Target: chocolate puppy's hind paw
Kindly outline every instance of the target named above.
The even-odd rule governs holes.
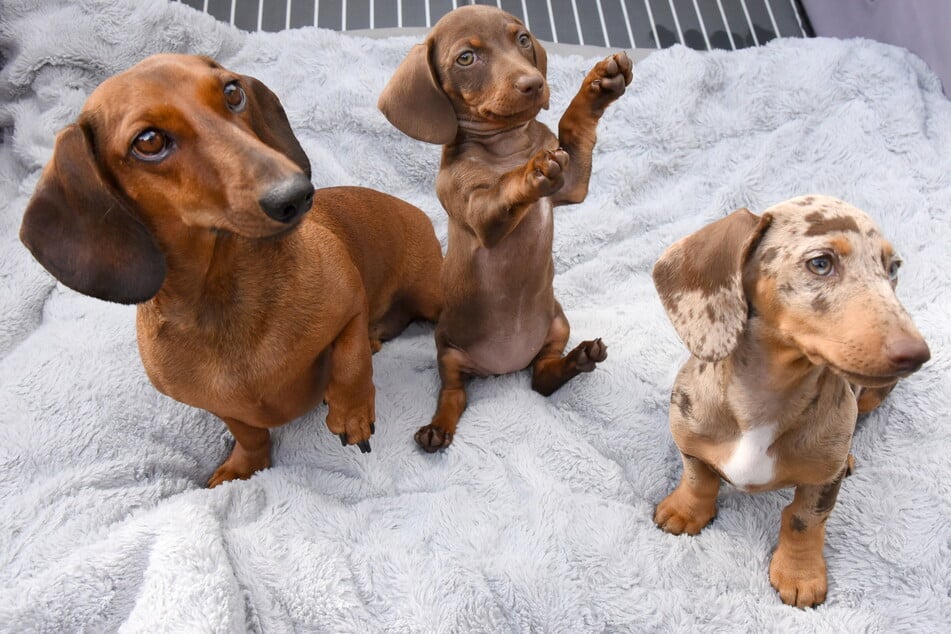
[[[439,428],[432,425],[427,425],[420,428],[415,434],[414,438],[416,442],[422,449],[428,453],[433,453],[450,445],[453,439],[453,433]]]
[[[594,370],[597,364],[607,359],[607,347],[603,342],[601,338],[591,341],[585,341],[580,344],[569,354],[574,356],[574,361],[579,372],[590,372]]]

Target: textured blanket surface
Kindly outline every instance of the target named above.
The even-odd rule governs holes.
[[[75,117],[89,92],[104,78],[155,52],[170,51],[210,54],[231,69],[258,77],[279,95],[313,165],[315,185],[363,184],[401,196],[427,211],[445,245],[446,219],[433,191],[440,151],[396,131],[374,107],[379,93],[414,38],[366,39],[313,29],[268,34],[239,32],[181,5],[130,0],[4,0],[0,9],[0,401],[0,631],[650,632],[934,632],[951,624],[951,448],[949,358],[951,339],[951,107],[925,64],[903,50],[866,41],[790,40],[738,52],[699,53],[678,47],[653,54],[635,68],[634,84],[601,121],[589,197],[556,213],[556,292],[572,325],[572,343],[600,335],[609,346],[609,360],[546,399],[530,390],[528,372],[471,382],[469,405],[451,449],[433,456],[417,450],[411,435],[432,416],[438,382],[431,326],[415,325],[373,357],[378,419],[370,455],[345,447],[325,428],[325,406],[273,432],[273,468],[209,491],[203,484],[229,451],[231,436],[214,416],[159,395],[144,374],[135,343],[134,309],[89,299],[57,284],[17,241],[20,218],[59,129]],[[932,347],[933,361],[899,386],[882,408],[860,421],[853,443],[858,472],[846,480],[827,527],[828,602],[813,611],[785,607],[768,583],[767,567],[790,490],[751,495],[723,486],[718,518],[697,537],[670,537],[651,524],[653,506],[674,487],[682,468],[667,425],[669,389],[685,353],[655,295],[648,271],[667,244],[742,205],[754,210],[812,191],[838,196],[872,214],[905,257],[898,292]],[[540,117],[553,126],[595,60],[554,54],[550,60],[551,108]]]

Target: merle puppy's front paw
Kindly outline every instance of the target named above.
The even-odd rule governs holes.
[[[602,60],[593,68],[588,77],[590,81],[589,86],[593,94],[595,107],[602,109],[624,94],[626,87],[632,80],[632,71],[633,65],[626,52],[619,52]]]
[[[559,190],[564,184],[564,172],[568,164],[569,157],[566,151],[560,147],[554,150],[542,150],[535,154],[527,166],[528,185],[538,192],[539,197],[550,196]]]

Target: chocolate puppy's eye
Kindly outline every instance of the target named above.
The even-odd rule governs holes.
[[[134,155],[141,160],[150,161],[158,161],[162,159],[167,155],[171,145],[171,141],[167,135],[160,130],[153,128],[149,128],[142,132],[133,139],[131,151]]]
[[[461,66],[469,66],[474,62],[475,58],[474,53],[470,51],[465,51],[458,56],[456,62]]]
[[[246,105],[247,101],[246,93],[236,80],[225,85],[224,90],[225,101],[229,109],[236,113],[243,111]]]
[[[810,259],[806,261],[806,266],[809,271],[816,275],[825,277],[831,275],[835,270],[834,263],[832,257],[827,255],[822,255]]]
[[[520,46],[524,48],[529,48],[532,44],[530,35],[526,33],[522,33],[518,36],[517,40]]]

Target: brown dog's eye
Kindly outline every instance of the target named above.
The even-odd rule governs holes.
[[[166,156],[171,145],[170,140],[164,132],[153,128],[149,128],[134,138],[132,145],[132,152],[138,159],[149,161],[156,161],[160,160]]]
[[[242,87],[235,81],[227,84],[224,88],[225,101],[229,109],[236,113],[243,111],[247,102],[246,94]]]
[[[831,257],[827,255],[822,255],[810,259],[806,262],[806,266],[809,271],[816,275],[825,277],[830,275],[835,271],[834,263]]]
[[[457,57],[456,62],[461,66],[469,66],[474,62],[475,58],[474,53],[470,51],[465,51]]]
[[[530,47],[532,43],[531,38],[528,33],[521,33],[518,37],[518,44],[524,48]]]

